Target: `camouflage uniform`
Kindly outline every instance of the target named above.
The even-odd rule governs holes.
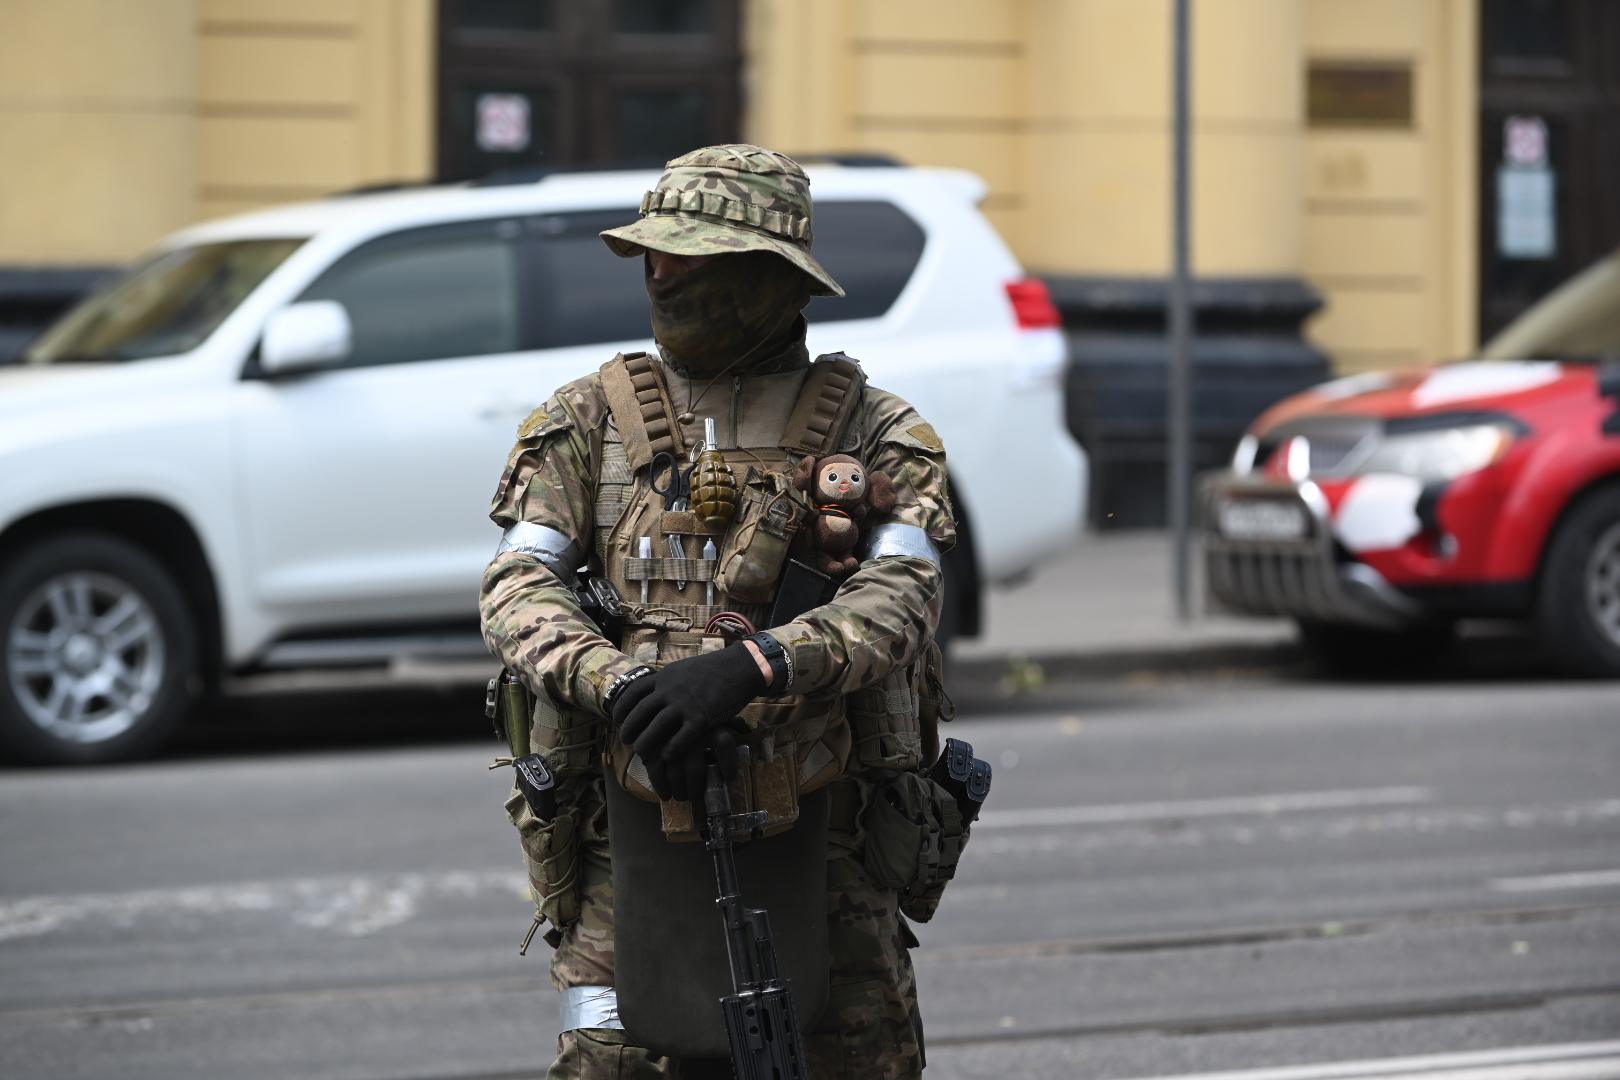
[[[863,870],[859,831],[833,830],[829,843],[828,902],[831,989],[828,1008],[806,1040],[817,1077],[910,1077],[921,1073],[915,988],[906,945],[914,943],[893,891],[876,887]],[[926,558],[896,556],[865,562],[828,603],[770,631],[793,658],[792,692],[855,691],[916,660],[938,626],[943,578],[939,566]],[[490,563],[480,600],[485,638],[492,650],[538,694],[559,706],[604,718],[603,696],[612,680],[640,665],[599,634],[562,581],[533,555],[508,550]],[[643,202],[644,221],[603,236],[621,255],[639,254],[643,245],[678,251],[775,250],[811,275],[824,296],[842,293],[808,253],[808,193],[800,191],[806,227],[796,239],[787,209],[747,171],[730,168],[727,157],[785,161],[751,146],[704,150],[673,162],[659,189]],[[523,521],[555,529],[590,553],[595,549],[597,481],[591,470],[590,435],[611,422],[600,376],[594,374],[565,386],[524,422],[494,500],[491,517],[505,529]],[[920,527],[942,552],[954,543],[954,527],[945,494],[944,446],[907,402],[867,386],[846,430],[857,433],[867,467],[894,478],[898,502],[883,521]],[[582,866],[579,917],[547,938],[557,947],[551,970],[557,989],[614,984],[612,879],[601,771],[593,768],[562,776],[562,805],[578,807]],[[679,1064],[631,1045],[622,1030],[584,1029],[562,1034],[551,1077],[675,1076]],[[773,407],[760,393],[793,399],[808,362],[801,347],[795,358],[743,375],[736,392],[752,405],[737,425],[746,431],[755,414]],[[871,785],[852,760],[834,787],[843,786],[846,803],[864,807]],[[673,400],[690,400],[693,388],[676,369],[665,372]],[[680,420],[690,442],[702,438],[690,409]],[[740,445],[720,409],[720,445]],[[670,185],[695,170],[674,168],[697,159],[699,180]],[[673,219],[674,232],[653,230],[659,212]],[[703,228],[718,220],[739,223],[730,229]],[[712,187],[733,197],[704,201]]]

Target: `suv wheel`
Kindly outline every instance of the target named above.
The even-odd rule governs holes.
[[[1455,627],[1449,623],[1429,624],[1398,631],[1386,631],[1362,627],[1302,621],[1298,622],[1303,648],[1316,664],[1329,675],[1359,677],[1405,676],[1420,673],[1434,664],[1455,642]]]
[[[1559,524],[1545,552],[1536,615],[1538,633],[1559,665],[1578,674],[1613,677],[1620,676],[1620,487],[1610,487],[1591,493],[1571,510]]]
[[[166,570],[142,549],[109,534],[83,532],[58,534],[23,549],[0,570],[0,724],[0,747],[8,756],[38,763],[96,763],[126,759],[150,751],[172,732],[187,708],[196,652],[195,631],[182,594]]]

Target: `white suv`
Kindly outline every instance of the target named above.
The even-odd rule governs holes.
[[[12,756],[41,761],[112,761],[152,748],[179,720],[192,696],[223,673],[251,668],[380,662],[405,653],[483,653],[475,631],[478,581],[499,537],[486,509],[519,421],[560,385],[592,371],[620,350],[651,349],[641,262],[613,257],[596,233],[629,220],[656,176],[646,171],[554,174],[535,182],[420,189],[340,197],[244,215],[185,230],[65,316],[0,377],[0,746]],[[954,170],[812,166],[817,256],[849,292],[845,299],[816,299],[809,310],[811,354],[841,350],[861,360],[875,384],[911,400],[947,443],[962,542],[948,564],[948,632],[974,633],[980,583],[1015,575],[1076,537],[1082,517],[1086,465],[1061,416],[1062,337],[1050,302],[975,208],[983,182]]]

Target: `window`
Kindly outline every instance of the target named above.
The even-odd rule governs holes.
[[[69,311],[23,355],[24,362],[39,364],[79,361],[118,361],[179,354],[197,347],[277,267],[304,242],[300,239],[263,239],[207,244],[161,253],[140,264]]]
[[[705,33],[708,29],[708,5],[706,0],[616,0],[616,29],[622,33]]]
[[[525,297],[525,316],[532,329],[526,336],[534,347],[545,348],[644,339],[652,336],[642,258],[621,258],[610,251],[598,235],[600,231],[635,221],[638,211],[628,207],[621,210],[597,211],[543,216],[529,221],[527,257],[531,271]]]
[[[666,161],[708,144],[709,97],[700,91],[679,93],[634,93],[621,95],[619,99],[618,157],[625,162],[646,161],[660,167]]]
[[[454,24],[461,29],[531,32],[539,32],[552,29],[552,13],[550,0],[454,0]]]
[[[814,255],[846,292],[845,298],[814,298],[805,314],[814,323],[879,317],[886,313],[903,291],[923,253],[927,237],[919,225],[895,205],[884,201],[829,201],[814,204]]]
[[[1503,75],[1569,75],[1570,43],[1565,0],[1488,0],[1490,10],[1485,15],[1491,41],[1488,50],[1493,68]]]
[[[1359,63],[1312,61],[1307,68],[1307,119],[1311,126],[1411,127],[1413,119],[1413,82],[1411,65],[1407,63]]]
[[[519,349],[515,239],[521,230],[517,222],[503,221],[438,226],[401,232],[369,242],[343,258],[316,281],[300,299],[333,299],[345,305],[353,326],[353,351],[346,366],[366,366],[507,352]]]

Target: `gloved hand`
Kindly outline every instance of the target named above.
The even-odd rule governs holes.
[[[612,712],[622,740],[633,745],[652,775],[655,760],[663,759],[664,789],[654,786],[660,797],[668,798],[677,784],[686,789],[685,752],[708,748],[705,738],[721,723],[732,720],[749,701],[766,691],[765,677],[750,651],[740,642],[717,651],[675,661],[654,674],[632,682],[613,699]],[[730,751],[732,762],[728,779],[736,775],[734,739]],[[680,773],[680,781],[671,779],[670,772]]]
[[[707,767],[712,753],[724,779],[729,782],[735,779],[739,770],[738,738],[747,734],[748,726],[739,716],[717,723],[700,745],[689,748],[677,757],[658,756],[644,761],[647,765],[649,782],[660,798],[688,800],[698,806],[698,819],[703,819],[702,801],[707,785]]]

